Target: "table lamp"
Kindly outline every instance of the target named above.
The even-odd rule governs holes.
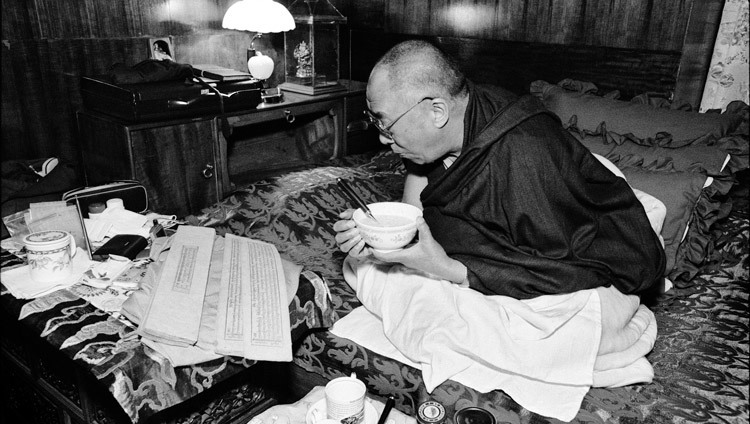
[[[263,33],[273,33],[289,31],[295,28],[294,19],[286,7],[272,0],[240,0],[229,7],[226,12],[222,24],[223,28],[245,31],[257,32],[251,41],[251,46],[248,50],[248,70],[253,77],[259,80],[265,80],[272,75],[274,68],[274,63],[272,59],[255,50],[254,45],[255,39],[260,38]]]

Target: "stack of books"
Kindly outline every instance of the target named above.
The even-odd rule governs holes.
[[[195,76],[206,78],[222,82],[228,82],[241,81],[253,79],[250,73],[227,68],[215,65],[205,64],[200,64],[198,65],[193,65],[193,72]]]

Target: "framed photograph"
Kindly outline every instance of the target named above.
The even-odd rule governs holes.
[[[149,58],[157,60],[169,60],[174,61],[174,52],[171,37],[162,37],[158,38],[149,38]]]

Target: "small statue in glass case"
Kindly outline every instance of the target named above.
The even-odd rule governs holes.
[[[306,42],[302,41],[294,50],[293,54],[298,63],[297,67],[296,76],[301,78],[310,77],[312,76],[312,59],[311,52]]]

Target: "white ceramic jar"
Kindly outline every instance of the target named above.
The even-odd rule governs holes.
[[[42,283],[59,281],[71,275],[72,269],[72,258],[75,254],[76,250],[75,240],[69,232],[56,230],[48,230],[30,234],[24,237],[23,241],[27,251],[27,256],[31,277],[34,281]]]

